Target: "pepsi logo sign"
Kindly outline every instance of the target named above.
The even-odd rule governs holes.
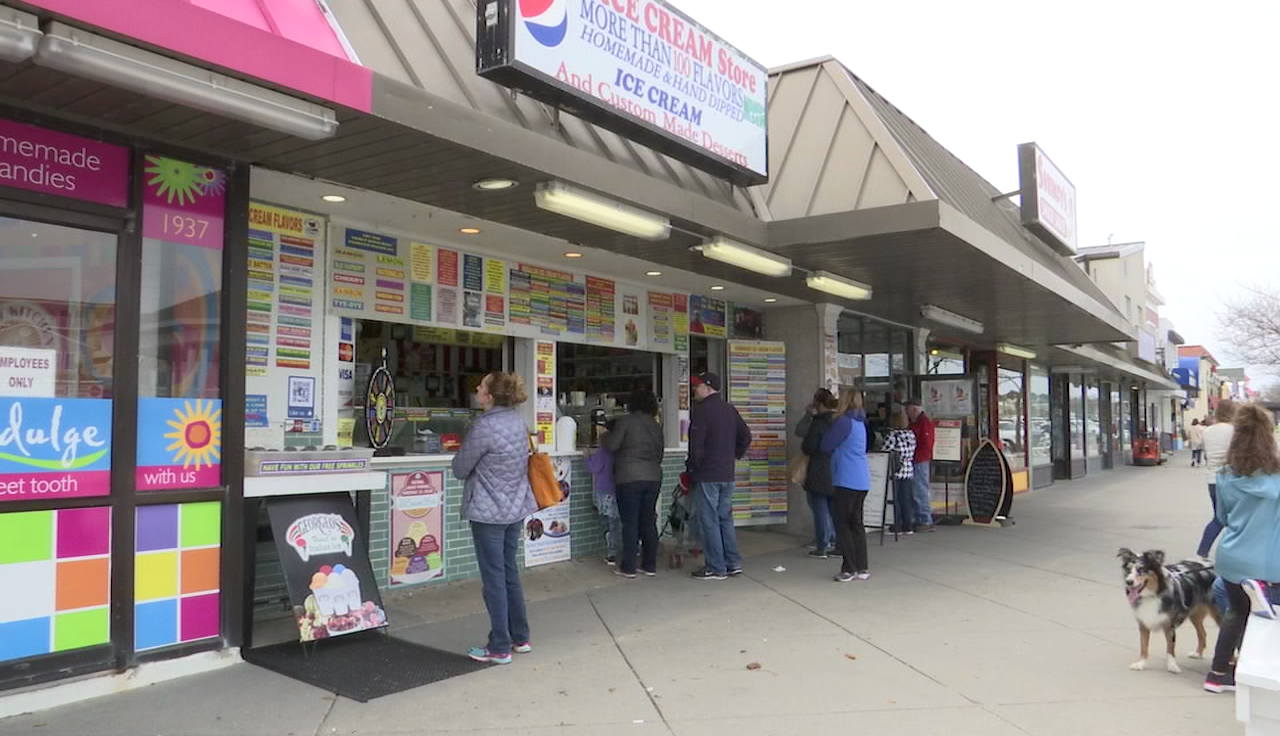
[[[568,27],[568,16],[566,0],[518,0],[520,17],[532,37],[540,44],[549,48],[556,47],[564,41]]]

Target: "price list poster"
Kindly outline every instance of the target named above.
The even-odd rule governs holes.
[[[788,509],[788,487],[786,475],[786,352],[784,343],[755,341],[728,341],[729,400],[737,409],[751,430],[753,440],[746,457],[737,464],[736,485],[733,506],[734,520],[739,525],[758,525],[782,523],[786,521]]]

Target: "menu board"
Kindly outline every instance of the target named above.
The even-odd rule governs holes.
[[[689,331],[693,334],[722,339],[727,336],[726,323],[726,306],[725,301],[699,295],[690,295],[689,300]]]
[[[535,376],[537,382],[535,404],[535,429],[538,445],[543,446],[555,444],[554,431],[556,420],[556,380],[555,369],[556,365],[555,342],[539,340],[535,342],[536,363]]]
[[[649,345],[658,350],[670,349],[674,344],[673,297],[668,293],[648,292],[649,314]]]
[[[616,286],[614,281],[597,277],[587,276],[585,280],[586,298],[586,317],[587,337],[589,342],[601,342],[610,343],[614,342],[616,326]]]
[[[963,429],[961,420],[947,419],[935,420],[935,439],[933,455],[933,460],[942,461],[960,462],[962,459]]]
[[[734,522],[739,525],[755,525],[785,523],[788,510],[788,491],[786,445],[786,348],[782,342],[730,341],[728,345],[729,402],[735,406],[752,432],[753,441],[745,458],[738,462],[733,507]]]
[[[964,482],[965,496],[971,521],[982,524],[990,524],[998,518],[1008,516],[1013,496],[1011,470],[1007,460],[991,440],[984,440],[970,460]]]
[[[689,333],[690,329],[689,318],[689,297],[685,294],[673,294],[674,332],[675,351],[679,354],[686,354],[689,349]]]
[[[869,491],[864,498],[863,511],[863,528],[878,529],[895,523],[895,507],[888,502],[891,483],[889,476],[890,454],[881,452],[869,452],[867,458],[871,481]]]

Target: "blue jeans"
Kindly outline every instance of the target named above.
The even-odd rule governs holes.
[[[1224,528],[1224,525],[1218,521],[1216,513],[1216,484],[1209,484],[1209,494],[1211,501],[1211,519],[1205,527],[1197,553],[1202,557],[1207,557],[1216,539]]]
[[[703,550],[707,569],[714,573],[724,574],[742,567],[742,558],[738,547],[732,513],[732,501],[734,490],[734,482],[720,482],[712,483],[700,482],[695,484],[695,490],[698,518],[703,540]]]
[[[808,500],[813,515],[815,535],[815,547],[820,550],[829,550],[835,548],[835,532],[832,505],[833,497],[814,493],[807,493]]]
[[[930,485],[930,463],[917,461],[914,465],[914,491],[915,521],[917,525],[933,525],[932,502],[932,495]]]
[[[914,497],[915,485],[915,478],[893,478],[894,496],[894,514],[895,524],[900,532],[910,531],[917,517]]]
[[[656,508],[661,486],[660,481],[639,481],[617,484],[617,500],[620,516],[622,545],[620,556],[615,560],[619,570],[625,573],[635,574],[637,554],[642,554],[641,569],[651,573],[656,572],[659,537],[656,520]]]
[[[520,580],[517,556],[523,521],[507,525],[471,522],[475,552],[483,586],[483,596],[491,624],[487,647],[491,653],[502,655],[511,653],[513,644],[529,642],[530,628]]]

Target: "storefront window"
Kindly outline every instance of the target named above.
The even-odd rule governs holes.
[[[1101,457],[1104,453],[1104,436],[1101,431],[1100,400],[1099,388],[1095,380],[1090,379],[1087,385],[1086,394],[1086,446],[1089,457]]]
[[[1122,411],[1120,400],[1120,392],[1115,389],[1115,384],[1111,384],[1110,400],[1110,422],[1109,431],[1114,452],[1122,452],[1123,448],[1121,430],[1123,424]]]
[[[1027,467],[1026,438],[1024,375],[1020,367],[1008,367],[1001,365],[998,370],[999,438],[1011,465],[1015,470]]]
[[[568,343],[557,343],[557,372],[559,389],[561,393],[559,409],[561,415],[573,417],[577,422],[579,446],[595,445],[599,437],[593,430],[597,421],[611,422],[624,413],[627,400],[633,391],[647,390],[659,393],[659,376],[660,356],[650,352]]]
[[[890,329],[878,323],[867,321],[864,326],[862,346],[865,357],[865,369],[868,382],[875,382],[879,379],[888,379],[891,374]]]
[[[926,358],[925,375],[953,375],[965,373],[965,363],[964,356],[960,349],[947,346],[930,346]]]
[[[220,399],[221,285],[225,211],[226,173],[171,158],[147,155],[143,203],[143,244],[139,368],[137,478],[138,490],[209,488],[221,485],[222,404]],[[304,278],[281,263],[279,294],[282,301],[298,289],[310,294],[314,283],[315,263],[305,266],[311,276]],[[277,345],[311,344],[311,329],[303,336],[282,332],[277,335]]]
[[[891,370],[896,375],[910,371],[911,340],[911,334],[904,330],[891,330]]]
[[[1032,466],[1048,465],[1052,462],[1051,400],[1049,375],[1045,369],[1037,366],[1032,366],[1030,371],[1029,390],[1029,432],[1030,456]]]
[[[1121,403],[1121,415],[1120,428],[1121,432],[1122,448],[1128,448],[1132,441],[1132,423],[1133,419],[1132,408],[1132,404],[1129,392],[1123,389],[1120,391]]]
[[[1069,397],[1070,415],[1069,420],[1071,455],[1072,459],[1084,459],[1085,415],[1084,388],[1078,380],[1072,380],[1069,385]]]

